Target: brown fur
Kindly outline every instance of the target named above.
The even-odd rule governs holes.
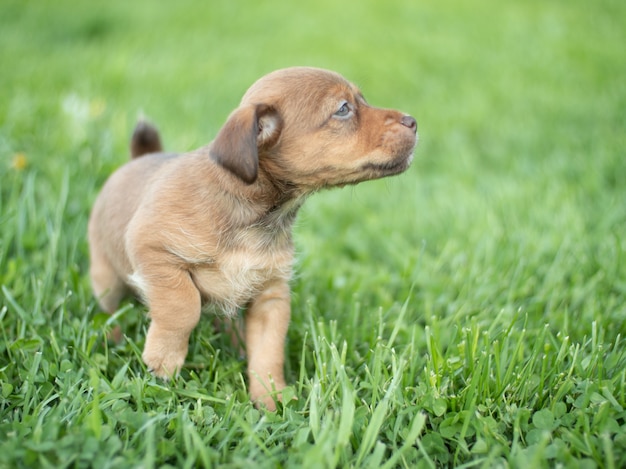
[[[153,126],[142,120],[136,126],[131,139],[131,158],[135,158],[145,154],[161,152],[162,150],[162,146],[158,130]]]
[[[161,148],[157,130],[142,122],[135,131],[131,146],[134,159],[111,175],[95,203],[89,223],[92,285],[103,309],[113,313],[128,288],[142,297],[149,306],[151,321],[142,358],[158,377],[171,377],[182,368],[187,352],[189,335],[199,320],[202,305],[212,305],[230,318],[246,307],[244,336],[248,361],[249,388],[252,399],[272,410],[283,386],[284,342],[290,317],[290,281],[293,260],[292,223],[305,197],[322,188],[350,184],[400,173],[409,166],[417,140],[415,119],[397,111],[369,107],[358,89],[335,72],[300,67],[276,71],[258,80],[245,94],[239,107],[233,111],[212,144],[179,156],[160,153],[141,155]]]

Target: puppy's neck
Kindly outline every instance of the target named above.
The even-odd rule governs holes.
[[[294,221],[299,209],[307,198],[306,194],[302,194],[289,184],[278,181],[273,178],[266,172],[260,169],[258,179],[255,185],[258,187],[261,197],[264,201],[264,210],[261,214],[257,222],[267,226],[282,226],[286,228],[290,228]]]

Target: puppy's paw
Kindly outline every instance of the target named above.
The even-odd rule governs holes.
[[[250,396],[256,407],[263,407],[270,411],[276,411],[276,402],[283,402],[283,395],[282,390],[287,386],[283,381],[279,382],[275,382],[271,379],[264,383],[251,381],[250,386]]]
[[[120,326],[116,324],[107,334],[107,339],[115,344],[120,344],[122,340],[123,336],[122,330]]]
[[[188,346],[186,338],[183,340],[173,334],[161,335],[151,327],[148,333],[142,357],[144,362],[152,373],[159,378],[168,379],[177,376],[184,364],[185,358],[187,354]]]
[[[164,355],[160,354],[156,354],[146,351],[145,350],[142,356],[144,362],[147,366],[149,371],[156,376],[163,379],[168,379],[176,377],[178,375],[184,364],[185,354],[175,354],[177,355],[169,354]]]

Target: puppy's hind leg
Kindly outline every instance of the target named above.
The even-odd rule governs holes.
[[[109,261],[99,250],[93,243],[91,246],[91,259],[90,274],[93,290],[101,308],[112,315],[117,309],[121,300],[126,292],[126,285],[114,270]],[[122,337],[121,327],[115,326],[109,333],[108,338],[118,343]]]

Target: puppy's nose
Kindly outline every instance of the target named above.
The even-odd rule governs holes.
[[[401,118],[401,124],[407,127],[415,132],[417,131],[417,124],[416,119],[409,115],[406,115]]]

